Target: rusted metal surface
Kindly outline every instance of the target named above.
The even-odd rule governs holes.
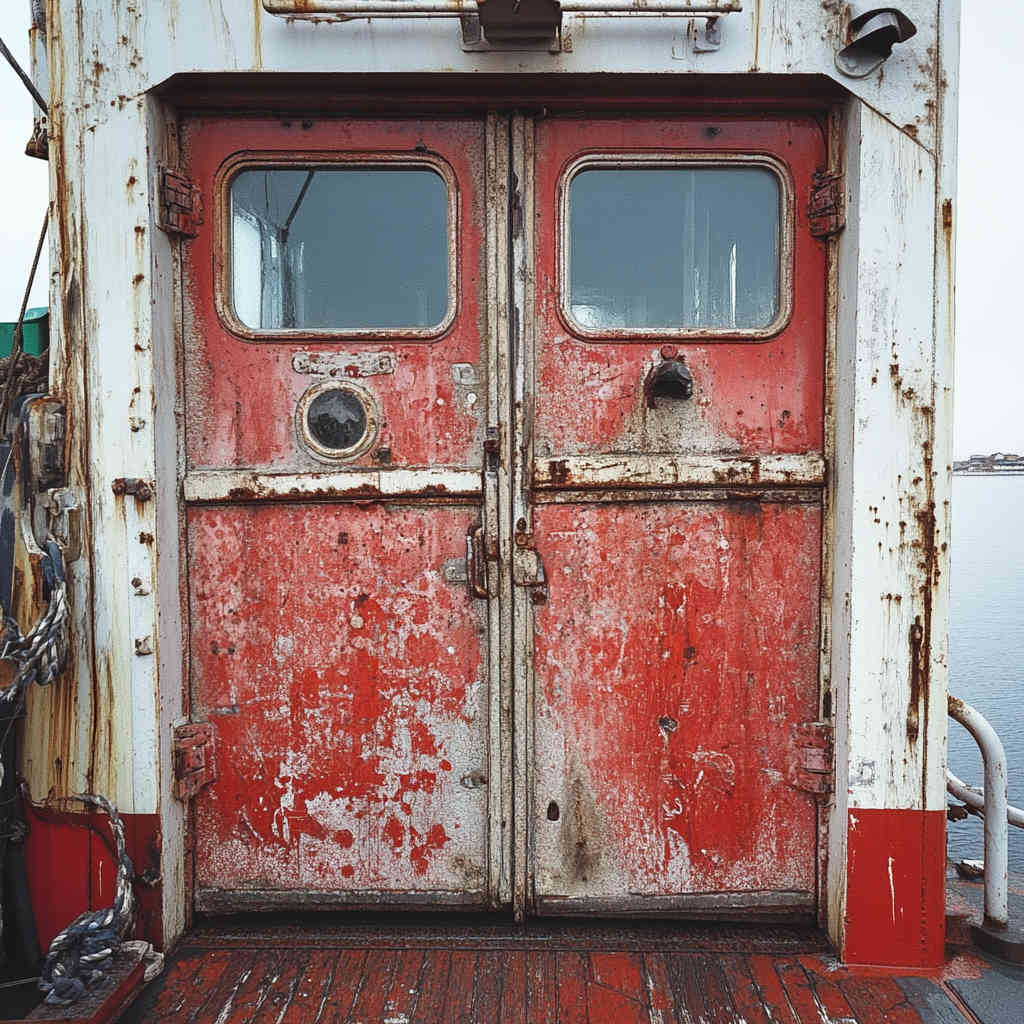
[[[191,237],[195,237],[203,220],[203,207],[201,191],[196,184],[179,171],[168,167],[159,167],[159,213],[158,224],[161,229],[169,233]]]
[[[181,800],[187,800],[195,796],[201,789],[215,780],[217,776],[215,758],[212,726],[208,723],[197,723],[178,726],[174,731],[173,749],[174,757],[175,795]]]
[[[365,384],[380,406],[380,431],[376,446],[352,462],[356,466],[374,465],[374,451],[387,448],[393,466],[480,466],[486,386],[481,365],[479,285],[482,254],[482,210],[475,186],[483,157],[483,126],[478,122],[433,123],[330,121],[282,126],[280,122],[203,119],[188,122],[184,134],[190,174],[215,206],[196,238],[186,244],[186,290],[190,313],[186,341],[185,401],[188,418],[186,451],[189,469],[271,467],[276,471],[308,472],[320,468],[295,438],[294,409],[310,381],[293,367],[293,359],[308,349],[308,334],[289,330],[276,340],[260,331],[261,342],[247,344],[218,313],[218,288],[223,286],[225,195],[221,192],[224,160],[229,154],[259,151],[261,160],[322,161],[325,153],[366,161],[370,150],[376,163],[425,148],[453,170],[452,199],[457,205],[460,245],[449,261],[459,286],[454,322],[440,341],[399,344],[378,331],[373,351],[394,361],[394,373],[369,378]],[[452,363],[477,368],[477,378],[454,378]],[[347,346],[341,331],[337,347]]]
[[[183,484],[183,496],[188,503],[239,502],[262,500],[304,501],[315,500],[339,500],[414,499],[446,501],[453,497],[478,495],[480,488],[480,472],[438,467],[434,469],[341,470],[330,472],[286,473],[264,473],[241,470],[202,470],[186,474]]]
[[[834,765],[834,731],[830,722],[800,722],[794,729],[794,741],[795,751],[789,776],[791,784],[810,793],[823,796],[832,792],[835,786]]]
[[[484,899],[487,863],[487,788],[461,785],[464,775],[487,767],[488,695],[483,606],[462,584],[445,580],[444,562],[461,557],[478,512],[471,508],[249,505],[192,509],[189,515],[192,716],[213,724],[220,777],[195,798],[197,889],[362,893],[365,901],[406,893],[453,892]]]
[[[529,426],[535,504],[527,534],[545,569],[547,600],[533,603],[533,673],[531,896],[544,912],[813,913],[817,904],[818,795],[831,771],[830,754],[797,741],[798,727],[817,721],[821,523],[818,501],[823,483],[824,257],[798,204],[783,202],[782,288],[785,314],[771,331],[726,345],[702,337],[651,351],[652,341],[619,331],[578,333],[558,312],[556,279],[565,251],[557,201],[566,171],[579,152],[632,166],[630,151],[670,166],[675,153],[705,163],[763,152],[795,194],[804,194],[823,159],[821,135],[811,121],[545,120],[537,128],[536,342],[535,418]],[[685,402],[650,402],[646,385],[654,368],[681,357],[692,377],[693,397]]]
[[[726,891],[736,894],[776,889],[803,892],[813,907],[815,884],[816,814],[812,796],[790,786],[794,728],[817,715],[817,609],[820,512],[814,507],[751,504],[744,506],[544,506],[536,511],[536,539],[547,563],[551,598],[536,611],[536,776],[534,784],[535,882],[537,895],[566,896],[585,902],[596,895],[623,906],[641,906],[645,897]],[[544,812],[557,804],[557,821]]]
[[[492,737],[491,642],[487,636],[488,560],[479,500],[489,373],[479,332],[482,246],[480,191],[483,133],[482,123],[339,122],[297,125],[222,120],[189,122],[185,133],[190,172],[203,189],[216,197],[212,220],[184,250],[189,312],[185,335],[186,473],[182,486],[188,512],[192,719],[209,719],[215,732],[220,779],[196,798],[196,893],[205,908],[332,902],[485,902],[492,892],[491,808],[489,754]],[[340,331],[331,346],[310,354],[304,332],[241,337],[223,311],[224,209],[221,203],[226,154],[242,167],[254,151],[261,161],[347,159],[397,166],[417,161],[444,166],[453,212],[450,244],[454,299],[443,338],[376,336],[372,353],[349,358],[337,350],[353,341]],[[312,373],[329,379],[340,366],[342,378],[370,376],[364,388],[376,405],[373,443],[330,472],[306,449],[295,415]]]
[[[734,481],[708,479],[709,466],[620,480],[606,458],[621,459],[628,478],[637,458],[826,458],[825,587],[835,553],[836,656],[822,639],[840,770],[831,831],[842,838],[830,864],[830,921],[842,931],[850,808],[904,809],[941,803],[946,594],[952,299],[952,168],[951,73],[956,17],[947,4],[908,0],[918,35],[895,51],[882,76],[854,83],[857,124],[844,136],[851,230],[825,244],[844,247],[832,307],[815,290],[825,246],[810,239],[806,203],[814,169],[827,166],[819,126],[770,114],[782,104],[745,84],[747,72],[787,79],[778,89],[799,109],[822,105],[814,75],[829,76],[846,25],[840,4],[762,2],[726,28],[720,49],[704,53],[662,17],[628,23],[568,14],[563,52],[465,53],[453,24],[316,26],[271,19],[248,0],[223,0],[201,18],[165,4],[140,18],[135,4],[60,3],[49,4],[54,293],[53,391],[68,403],[70,483],[81,498],[83,560],[70,570],[78,655],[65,691],[40,696],[27,768],[36,791],[100,790],[165,826],[168,919],[179,928],[183,899],[180,807],[170,797],[171,722],[181,714],[177,484],[204,506],[193,517],[266,514],[265,497],[278,515],[361,514],[360,502],[405,503],[448,519],[447,501],[484,498],[453,534],[445,585],[459,579],[469,525],[484,524],[488,622],[489,694],[489,817],[517,835],[518,906],[525,908],[534,614],[551,615],[554,604],[532,605],[533,585],[513,588],[512,537],[522,527],[554,587],[561,569],[541,543],[533,516],[589,514],[629,502],[638,515],[677,515],[683,494],[729,519],[754,502],[780,516],[814,515],[821,490],[820,472],[805,463],[794,478],[764,482],[747,462]],[[443,338],[402,345],[366,340],[373,354],[395,359],[393,373],[374,373],[372,362],[347,362],[382,399],[383,436],[353,464],[351,482],[282,483],[323,471],[296,441],[292,412],[311,376],[330,376],[337,366],[297,357],[356,350],[321,338],[247,343],[215,318],[217,167],[224,158],[268,145],[284,158],[329,152],[439,154],[458,181],[459,278],[454,326]],[[644,402],[642,383],[661,355],[653,339],[618,348],[572,338],[556,314],[557,178],[570,158],[632,150],[770,155],[793,168],[795,316],[779,335],[763,344],[695,345],[684,352],[695,390],[678,420]],[[623,111],[617,121],[575,116],[571,129],[540,121],[536,190],[530,119],[490,116],[486,175],[483,120],[438,127],[430,112],[481,109],[489,93],[503,109],[529,109],[522,97],[544,93],[564,112],[596,103]],[[188,169],[207,199],[206,222],[191,241],[156,231],[159,164]],[[182,74],[201,84],[201,103],[302,111],[279,119],[203,118],[186,127],[180,154],[174,114],[149,90]],[[848,342],[827,379],[819,349],[825,308],[834,309]],[[513,865],[492,829],[488,889],[511,898]],[[317,121],[308,111],[349,106],[349,95],[365,116],[406,112],[406,121]],[[174,345],[182,308],[189,333],[183,404],[176,405]],[[457,490],[416,478],[401,483],[382,469],[414,472],[440,466],[462,479]],[[629,120],[645,87],[647,112],[702,105],[702,117]],[[153,481],[152,501],[110,492],[116,479]],[[820,409],[837,406],[834,460]],[[176,416],[183,424],[188,466],[175,466]],[[922,886],[900,862],[901,893]],[[177,259],[186,266],[180,290],[173,286]],[[895,739],[879,723],[900,722]],[[445,95],[443,75],[460,83]],[[506,202],[519,214],[504,225]],[[920,615],[920,645],[910,630]]]
[[[845,226],[845,200],[843,179],[841,173],[816,170],[811,187],[808,214],[811,234],[818,238],[827,238],[840,232]]]
[[[677,407],[667,402],[650,409],[642,389],[650,367],[663,359],[654,341],[638,337],[613,341],[615,331],[584,340],[570,332],[559,314],[560,220],[557,206],[551,202],[540,209],[537,232],[537,317],[543,340],[537,352],[535,448],[538,459],[606,453],[724,454],[812,453],[822,451],[822,414],[824,309],[820,296],[825,272],[823,247],[808,235],[805,207],[793,203],[792,252],[782,251],[782,265],[792,259],[792,275],[782,279],[798,281],[797,303],[786,325],[769,342],[753,339],[744,344],[716,344],[698,340],[681,347],[694,382],[694,397]],[[559,196],[566,166],[581,150],[593,154],[653,153],[663,155],[700,153],[708,161],[719,152],[726,163],[736,153],[762,152],[777,158],[792,180],[795,194],[807,194],[813,172],[824,160],[821,133],[812,122],[798,120],[666,119],[629,121],[552,119],[538,122],[537,194]],[[816,289],[817,298],[798,301],[805,289]]]
[[[786,455],[732,456],[653,454],[649,453],[572,456],[537,460],[534,472],[534,486],[539,488],[666,487],[738,487],[751,486],[765,488],[786,486],[820,488],[824,482],[824,462],[819,452]]]

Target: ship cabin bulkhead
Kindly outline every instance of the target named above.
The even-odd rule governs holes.
[[[32,895],[44,944],[82,908],[109,904],[113,867],[72,797],[86,791],[107,797],[123,817],[139,886],[139,935],[169,947],[197,914],[322,910],[477,911],[519,919],[554,915],[819,922],[845,962],[921,968],[942,961],[957,3],[910,0],[873,12],[818,0],[467,1],[445,0],[218,0],[202,5],[52,1],[33,29],[34,77],[49,103],[51,395],[28,404],[23,427],[30,455],[27,465],[16,609],[24,629],[46,609],[39,569],[47,531],[63,546],[72,640],[65,673],[29,696],[19,747],[35,866]]]

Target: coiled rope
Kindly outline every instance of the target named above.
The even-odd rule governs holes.
[[[66,666],[69,646],[69,612],[62,554],[59,546],[52,536],[47,538],[43,563],[44,589],[48,586],[49,596],[46,612],[27,634],[22,634],[16,620],[5,615],[3,632],[0,636],[0,659],[14,662],[18,667],[14,681],[0,692],[0,704],[20,706],[26,691],[35,682],[41,686],[49,686]]]
[[[78,999],[87,989],[103,979],[105,971],[110,968],[114,954],[128,935],[133,923],[135,904],[132,884],[134,869],[126,851],[124,825],[115,808],[103,797],[91,794],[82,794],[74,798],[96,806],[107,814],[115,842],[118,866],[114,902],[110,908],[82,913],[53,939],[40,974],[39,986],[48,1004],[67,1005]]]

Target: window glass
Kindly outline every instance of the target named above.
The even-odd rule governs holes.
[[[319,167],[242,170],[231,182],[231,289],[234,314],[245,327],[255,330],[348,330],[431,329],[444,323],[449,304],[449,202],[446,181],[431,168]]]
[[[572,319],[584,330],[754,330],[769,327],[778,317],[780,305],[780,181],[776,174],[764,167],[734,166],[727,167],[587,168],[573,176],[569,189],[568,303]]]

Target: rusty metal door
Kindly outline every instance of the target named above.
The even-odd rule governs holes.
[[[191,720],[211,722],[219,777],[194,799],[195,894],[200,909],[346,904],[513,906],[517,913],[808,913],[816,907],[817,781],[801,769],[817,732],[823,466],[824,256],[802,202],[824,157],[819,128],[806,119],[533,119],[492,115],[485,119],[435,122],[189,120],[182,133],[186,167],[207,202],[207,217],[184,247],[185,314],[184,385]]]
[[[209,911],[331,905],[495,905],[510,886],[502,832],[503,793],[497,627],[500,572],[487,569],[497,553],[494,474],[485,473],[484,452],[496,405],[485,240],[488,124],[484,121],[285,120],[198,117],[182,127],[183,166],[204,199],[204,220],[184,243],[184,491],[187,531],[191,720],[211,723],[218,778],[194,796],[193,823],[195,904]]]
[[[525,908],[544,913],[811,913],[816,906],[817,782],[799,769],[819,731],[819,622],[824,424],[825,263],[823,245],[808,232],[807,195],[825,156],[821,128],[808,119],[689,118],[516,120],[513,129],[515,292],[517,353],[514,487],[516,605],[517,895]]]

